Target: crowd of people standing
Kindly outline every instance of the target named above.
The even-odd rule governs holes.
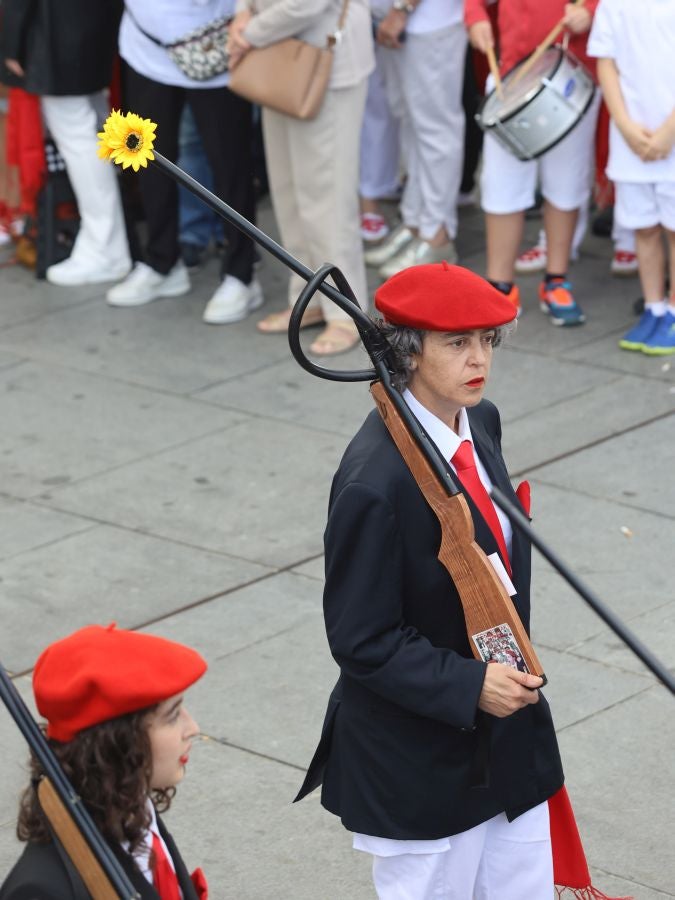
[[[619,0],[590,0],[580,3],[497,0],[315,0],[300,7],[289,0],[203,0],[88,3],[68,0],[68,15],[55,16],[53,0],[2,0],[2,80],[40,97],[44,123],[64,158],[80,214],[80,229],[69,258],[49,266],[45,277],[57,286],[110,282],[105,299],[113,306],[137,306],[191,290],[190,274],[211,242],[219,249],[219,280],[202,316],[208,324],[226,324],[243,319],[264,304],[251,241],[227,223],[198,224],[199,212],[164,174],[152,169],[140,175],[136,189],[145,226],[143,246],[130,236],[115,172],[97,160],[92,148],[110,100],[108,88],[116,70],[120,105],[157,123],[157,148],[171,159],[180,159],[224,200],[254,222],[254,117],[261,118],[269,190],[283,245],[313,269],[328,260],[342,268],[358,297],[367,298],[366,266],[375,267],[382,281],[411,265],[457,260],[458,205],[479,201],[485,216],[486,278],[522,312],[516,273],[542,271],[537,302],[555,326],[583,325],[588,300],[576,294],[568,272],[588,225],[595,179],[607,175],[615,184],[613,274],[640,274],[646,313],[619,346],[657,354],[675,352],[674,301],[667,292],[673,278],[674,90],[666,69],[674,16],[667,3],[650,0],[636,25],[633,7]],[[321,47],[344,16],[329,85],[317,117],[304,121],[269,108],[259,110],[229,89],[229,71],[196,81],[178,67],[165,49],[170,43],[219,18],[232,17],[227,44],[230,70],[249,52],[292,36]],[[600,87],[569,133],[535,159],[517,159],[489,128],[483,138],[472,119],[481,97],[537,46],[558,22],[563,43]],[[307,310],[303,325],[324,327],[309,348],[316,355],[340,354],[359,342],[354,326],[334,304],[318,301]],[[536,198],[542,201],[543,227],[535,247],[522,247],[524,217]],[[266,314],[256,325],[265,334],[285,333],[290,310]],[[400,215],[392,222],[381,213],[380,200],[400,196]],[[303,284],[292,274],[288,294],[290,308]],[[604,159],[608,116],[599,114],[603,98],[609,111],[609,159]],[[486,58],[495,51],[500,67],[488,76]],[[649,37],[641,44],[626,34]]]

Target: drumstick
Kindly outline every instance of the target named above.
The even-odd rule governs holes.
[[[511,82],[514,85],[527,73],[544,53],[554,42],[564,27],[564,19],[563,17],[549,33],[544,40],[540,43],[532,54],[515,74]],[[586,0],[572,0],[575,5],[583,6]]]
[[[489,68],[494,80],[496,92],[500,99],[503,99],[503,90],[501,77],[500,75],[495,53],[494,48],[491,46],[487,48],[486,52]]]

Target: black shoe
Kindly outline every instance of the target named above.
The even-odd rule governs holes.
[[[194,270],[199,268],[203,263],[206,251],[204,248],[192,243],[181,243],[180,246],[182,259],[188,270]]]

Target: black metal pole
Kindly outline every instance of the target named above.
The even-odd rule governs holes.
[[[45,773],[104,872],[111,885],[122,900],[140,900],[140,896],[136,891],[117,859],[105,841],[79,797],[66,777],[57,759],[20,695],[4,667],[0,663],[0,697],[19,728]]]
[[[294,357],[307,372],[326,379],[347,382],[379,379],[439,479],[450,495],[456,494],[459,488],[437,449],[401,396],[392,386],[387,351],[375,325],[361,309],[347,281],[337,267],[327,263],[314,273],[275,241],[160,153],[154,152],[156,165],[203,200],[209,207],[267,250],[280,261],[308,282],[294,306],[289,325],[289,344]],[[299,330],[304,311],[317,290],[334,302],[355,321],[365,347],[374,365],[374,369],[351,371],[330,370],[316,365],[307,358],[300,345]],[[495,501],[578,593],[670,690],[675,693],[675,682],[671,674],[612,612],[571,572],[531,529],[527,520],[495,487],[491,493]],[[336,289],[324,282],[327,277],[332,277],[340,289]]]
[[[675,678],[664,665],[633,633],[612,610],[585,585],[532,528],[528,520],[504,495],[499,489],[493,487],[491,494],[496,504],[501,508],[511,521],[537,548],[548,561],[593,610],[604,621],[644,664],[671,692],[675,694]]]

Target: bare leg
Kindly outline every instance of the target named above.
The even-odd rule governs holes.
[[[572,243],[578,217],[578,210],[564,211],[557,208],[547,201],[544,201],[544,224],[547,242],[547,253],[548,259],[547,268],[549,272],[562,274],[567,272]]]
[[[635,232],[640,281],[646,303],[660,302],[664,296],[665,256],[661,226],[657,225],[649,228],[639,229]],[[672,270],[672,242],[671,244],[671,274]]]
[[[670,230],[664,229],[667,238],[669,254],[669,266],[670,288],[669,292],[670,298],[669,300],[671,307],[675,307],[675,232]]]
[[[369,213],[379,215],[381,214],[378,201],[375,199],[360,197],[360,208],[361,214]]]
[[[487,269],[487,276],[489,280],[510,282],[514,281],[514,265],[522,239],[524,223],[524,211],[505,214],[498,214],[486,213]]]

